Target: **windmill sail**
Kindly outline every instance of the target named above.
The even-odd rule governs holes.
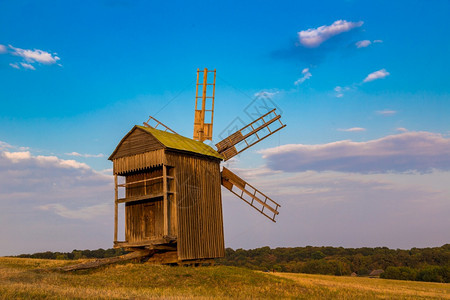
[[[276,202],[246,182],[238,176],[226,168],[224,167],[221,174],[222,176],[222,185],[225,187],[238,197],[247,203],[269,219],[276,223],[275,218],[279,213],[277,209],[281,206]]]
[[[151,116],[148,117],[150,118],[146,121],[148,122],[143,122],[144,126],[151,128],[158,129],[158,126],[161,126],[160,130],[167,132],[168,131],[172,133],[177,134],[177,133],[161,122],[159,121],[155,118]],[[148,124],[150,123],[154,124],[152,125]]]
[[[285,127],[285,125],[280,121],[281,115],[276,115],[275,108],[269,112],[255,120],[251,123],[232,134],[220,142],[216,144],[217,150],[226,160],[231,158],[252,146]]]
[[[216,76],[216,70],[210,71],[206,68],[203,70],[197,69],[196,99],[195,97],[195,113],[194,126],[193,139],[203,142],[205,140],[212,140],[213,119],[214,111],[215,84]],[[213,73],[213,80],[208,81],[208,73]],[[203,79],[204,80],[200,81],[200,75],[203,71]],[[201,87],[201,95],[199,95],[199,90]],[[210,87],[208,90],[208,86],[212,86],[212,91]]]

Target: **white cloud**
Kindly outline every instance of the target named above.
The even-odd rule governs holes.
[[[73,156],[89,158],[100,158],[105,156],[101,153],[97,154],[81,154],[77,152],[73,152],[69,153],[64,153],[69,156]]]
[[[334,90],[336,93],[335,97],[336,96],[338,98],[342,98],[344,96],[344,92],[348,91],[352,88],[348,87],[345,87],[337,86],[334,89]]]
[[[2,206],[0,213],[0,227],[8,229],[0,232],[0,240],[8,240],[9,244],[0,246],[0,255],[18,254],[50,250],[55,251],[70,250],[83,247],[92,249],[111,246],[112,217],[114,193],[113,180],[111,172],[107,175],[92,169],[86,164],[53,156],[34,155],[29,151],[16,151],[27,147],[14,146],[4,142],[0,142],[0,202]]]
[[[317,28],[312,28],[298,32],[299,40],[302,45],[306,47],[312,48],[317,47],[330,38],[337,35],[351,30],[355,28],[363,25],[363,21],[355,22],[349,22],[345,20],[337,20],[332,24],[328,26],[324,25]]]
[[[351,132],[359,132],[366,131],[366,129],[365,128],[357,127],[351,127],[353,128],[342,129],[338,129],[338,131]]]
[[[260,97],[265,98],[270,98],[280,93],[278,92],[280,91],[260,91],[254,94],[254,96],[258,98]]]
[[[400,127],[395,129],[397,130],[395,131],[404,132],[408,132],[408,130],[406,128]]]
[[[11,63],[9,64],[12,68],[19,69],[20,69],[20,66],[16,63]]]
[[[32,63],[36,62],[46,64],[54,64],[61,59],[57,56],[45,51],[37,49],[33,50],[17,48],[10,45],[8,46],[13,50],[12,54],[24,58],[26,62]]]
[[[366,173],[405,172],[415,171],[420,172],[428,172],[433,169],[450,171],[450,138],[446,138],[439,134],[427,132],[408,132],[389,136],[365,142],[355,142],[348,140],[316,145],[290,144],[259,151],[267,161],[268,167],[274,170],[280,170],[292,172],[312,170],[319,171],[332,171]]]
[[[0,44],[0,54],[3,54],[7,52],[7,48],[5,46]]]
[[[376,111],[376,115],[377,114],[385,116],[392,116],[396,114],[398,112],[394,110],[385,109],[385,110]]]
[[[27,160],[31,158],[31,155],[29,151],[23,152],[8,152],[6,151],[1,154],[8,159],[13,163],[16,163],[22,160]]]
[[[32,70],[36,70],[34,66],[30,64],[26,63],[22,63],[24,62],[20,63],[21,64],[23,68]]]
[[[377,43],[381,43],[384,41],[380,40],[372,40],[374,41],[366,40],[362,40],[355,43],[355,44],[357,48],[364,48],[370,46],[373,42],[374,44]]]
[[[372,42],[369,40],[361,40],[363,41],[359,41],[355,43],[356,47],[359,48],[364,48],[369,46],[369,44],[370,46]]]
[[[239,248],[253,248],[262,246],[281,247],[315,245],[326,245],[350,247],[378,247],[382,245],[392,248],[403,248],[439,246],[448,242],[448,230],[450,223],[448,216],[450,212],[450,188],[447,183],[450,179],[450,172],[436,172],[424,174],[358,174],[329,171],[325,172],[310,171],[289,173],[281,172],[272,173],[264,168],[255,169],[239,169],[237,174],[282,205],[275,226],[255,211],[226,190],[223,195],[225,237],[228,247]]]
[[[110,205],[106,203],[84,207],[77,209],[70,209],[63,205],[58,203],[48,204],[39,206],[38,209],[46,211],[51,211],[60,216],[66,218],[70,219],[74,219],[89,220],[103,215],[107,215],[111,213]]]
[[[308,79],[313,75],[309,72],[309,68],[304,68],[302,71],[303,76],[294,82],[295,85],[299,85],[303,83],[303,82]]]
[[[369,82],[375,80],[384,78],[390,75],[391,74],[384,69],[380,69],[382,70],[379,70],[369,74],[364,80],[363,82]]]
[[[0,142],[0,151],[3,150],[13,148],[15,147],[5,142],[1,141]]]

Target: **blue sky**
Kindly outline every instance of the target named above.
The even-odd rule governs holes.
[[[69,2],[68,1],[0,1],[0,179],[0,201],[7,207],[0,223],[19,224],[12,215],[28,219],[27,223],[0,230],[0,238],[11,240],[10,246],[0,249],[0,255],[43,250],[44,245],[25,242],[32,236],[38,236],[56,249],[111,247],[112,197],[109,154],[134,124],[142,124],[151,114],[185,136],[192,136],[196,70],[204,67],[217,69],[216,102],[214,141],[220,141],[219,134],[236,118],[250,122],[245,109],[263,94],[281,111],[287,127],[278,134],[247,151],[230,164],[235,170],[282,204],[279,223],[271,224],[224,192],[226,246],[241,247],[314,245],[411,247],[440,245],[450,241],[450,224],[444,213],[450,213],[450,192],[445,181],[449,179],[450,93],[450,40],[449,1],[270,1],[182,2],[105,0]],[[51,236],[75,235],[73,242]],[[91,235],[74,232],[94,227]],[[270,174],[277,177],[276,184],[265,181]],[[296,226],[303,228],[296,235],[287,229]],[[91,177],[97,186],[78,178]],[[22,206],[31,208],[25,215],[19,210]],[[31,174],[40,174],[41,186]],[[81,189],[87,199],[77,200]],[[54,229],[58,223],[59,232],[45,235]],[[249,232],[241,233],[243,223]],[[386,216],[388,210],[396,214]]]

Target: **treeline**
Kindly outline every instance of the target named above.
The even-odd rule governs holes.
[[[381,278],[391,279],[425,281],[450,283],[450,243],[440,247],[428,248],[413,248],[409,250],[391,249],[385,247],[369,248],[315,247],[309,246],[305,247],[277,248],[264,247],[250,250],[226,248],[226,257],[216,260],[216,264],[244,267],[257,270],[331,275],[346,276],[350,275],[363,276],[369,276],[372,271],[382,269]],[[109,249],[105,250],[100,248],[96,250],[74,250],[70,252],[43,252],[31,254],[22,254],[15,257],[24,258],[57,259],[75,260],[85,258],[107,258],[127,254],[123,249]]]
[[[368,276],[373,270],[383,270],[381,278],[441,282],[450,282],[450,243],[441,247],[429,248],[413,248],[409,250],[391,249],[385,247],[369,248],[316,247],[309,246],[305,247],[281,248],[272,249],[267,247],[248,250],[227,248],[225,257],[216,261],[221,265],[242,266],[253,269],[265,271],[273,271],[333,275],[345,275]]]
[[[15,257],[24,258],[50,259],[73,260],[88,258],[106,258],[118,256],[128,253],[122,249],[109,249],[105,250],[101,248],[96,250],[74,250],[71,252],[53,252],[49,251],[31,254],[22,254]]]

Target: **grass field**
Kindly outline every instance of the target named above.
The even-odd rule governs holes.
[[[414,282],[363,278],[281,273],[263,273],[241,268],[220,266],[208,267],[174,267],[143,264],[118,264],[93,270],[64,273],[50,270],[53,268],[75,263],[71,261],[11,258],[0,258],[0,299],[79,299],[85,298],[110,299],[184,298],[285,298],[308,299],[450,299],[450,284]]]

